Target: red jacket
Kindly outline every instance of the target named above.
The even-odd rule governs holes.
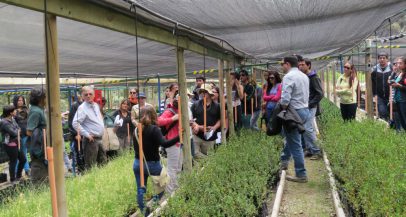
[[[165,126],[167,130],[170,127],[173,122],[172,118],[175,114],[169,109],[166,109],[158,118],[158,126],[160,127]],[[177,122],[169,131],[165,137],[168,141],[169,140],[178,136],[179,134],[179,125],[178,121],[175,122]],[[178,111],[176,108],[172,107],[173,111],[177,112],[176,113],[177,115]],[[178,147],[180,147],[180,143],[179,142],[175,145]]]
[[[265,90],[263,92],[263,97],[264,101],[268,102],[270,101],[274,102],[278,102],[281,98],[282,86],[281,84],[278,84],[277,91],[278,92],[274,95],[269,94],[268,96],[267,91],[267,87],[265,87]]]

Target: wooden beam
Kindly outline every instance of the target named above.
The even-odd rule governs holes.
[[[227,69],[225,73],[226,88],[227,102],[227,111],[229,131],[229,135],[231,136],[235,134],[234,117],[233,113],[232,96],[232,88],[230,72],[231,72],[230,65],[229,61],[225,61],[225,68]]]
[[[182,128],[183,148],[183,154],[184,158],[183,167],[186,172],[189,173],[192,171],[192,161],[191,148],[190,135],[189,124],[188,103],[187,88],[186,75],[184,59],[184,49],[178,48],[176,52],[177,62],[177,68],[179,80],[178,79],[179,86],[181,106],[181,124]]]
[[[123,33],[135,36],[135,22],[133,17],[110,8],[93,3],[89,1],[79,0],[47,0],[47,9],[48,13],[61,17],[85,23]],[[145,39],[158,42],[172,46],[177,46],[185,50],[189,50],[196,53],[216,58],[228,60],[234,59],[233,55],[227,54],[223,51],[208,49],[184,36],[179,36],[178,41],[171,30],[161,28],[138,21],[137,24],[138,36]],[[0,0],[0,2],[41,12],[44,12],[44,0]],[[206,42],[212,44],[213,42],[207,39],[201,39]]]
[[[48,146],[52,146],[54,155],[56,191],[57,197],[58,216],[63,217],[67,216],[67,206],[64,177],[64,165],[63,154],[65,146],[62,139],[63,137],[61,112],[60,103],[60,88],[59,63],[58,46],[57,23],[56,16],[52,15],[47,15],[46,24],[46,47],[48,51],[47,61],[48,65],[47,77],[47,90],[48,88],[47,101],[49,103],[48,130],[51,134],[48,133]]]
[[[226,134],[225,130],[226,126],[226,122],[225,104],[226,106],[224,95],[224,70],[223,72],[224,66],[224,61],[220,59],[218,61],[218,67],[219,87],[219,98],[221,114],[221,142],[222,144],[226,144]]]

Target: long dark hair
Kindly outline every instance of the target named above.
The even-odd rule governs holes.
[[[269,92],[273,87],[272,83],[269,78],[270,75],[274,75],[275,79],[275,84],[281,83],[282,81],[281,77],[280,76],[278,71],[277,71],[272,70],[268,72],[268,76],[266,80],[267,80],[267,92]]]
[[[349,83],[349,87],[352,88],[353,83],[355,79],[356,77],[357,79],[357,71],[354,65],[355,64],[349,63],[350,65],[350,76]]]

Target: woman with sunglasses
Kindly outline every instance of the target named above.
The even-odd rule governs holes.
[[[336,92],[340,99],[340,106],[342,117],[344,121],[350,121],[355,119],[357,106],[357,88],[359,87],[359,83],[357,77],[357,73],[354,65],[347,62],[344,66],[344,73],[339,78],[336,85]]]
[[[266,107],[265,106],[266,117],[265,121],[267,125],[272,115],[272,113],[276,105],[279,101],[281,99],[282,85],[282,80],[278,72],[276,71],[270,71],[267,78],[267,82],[264,87],[263,95],[263,99],[265,103]]]
[[[130,102],[130,104],[128,108],[128,109],[130,112],[133,106],[138,104],[138,94],[137,96],[138,91],[137,88],[131,88],[129,93],[130,93],[129,97],[128,98]]]

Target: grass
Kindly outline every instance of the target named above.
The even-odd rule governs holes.
[[[66,189],[68,204],[68,215],[73,217],[86,216],[122,216],[130,210],[136,210],[136,194],[135,179],[132,170],[132,165],[134,157],[133,153],[127,153],[122,156],[118,157],[102,168],[95,168],[90,171],[86,175],[66,180]],[[49,186],[43,185],[35,188],[31,187],[21,191],[18,196],[12,196],[6,199],[6,202],[0,205],[0,217],[39,216],[43,217],[52,215]]]
[[[323,147],[329,156],[333,172],[337,176],[339,186],[342,190],[342,192],[353,208],[355,217],[365,214],[368,216],[406,216],[406,167],[405,163],[406,151],[405,143],[406,139],[406,133],[397,134],[394,130],[388,129],[385,124],[368,119],[346,123],[342,121],[339,109],[331,103],[324,100],[322,106],[324,112],[320,121],[320,127],[323,140]]]
[[[227,145],[220,146],[215,155],[209,157],[208,161],[204,162],[204,170],[195,170],[190,174],[184,175],[180,181],[181,188],[177,191],[174,197],[170,199],[168,205],[163,211],[162,216],[254,216],[259,214],[259,211],[266,198],[266,193],[269,186],[276,178],[276,174],[279,168],[279,148],[282,143],[279,138],[268,137],[263,133],[248,131],[242,131],[240,136],[232,138],[228,141]]]

